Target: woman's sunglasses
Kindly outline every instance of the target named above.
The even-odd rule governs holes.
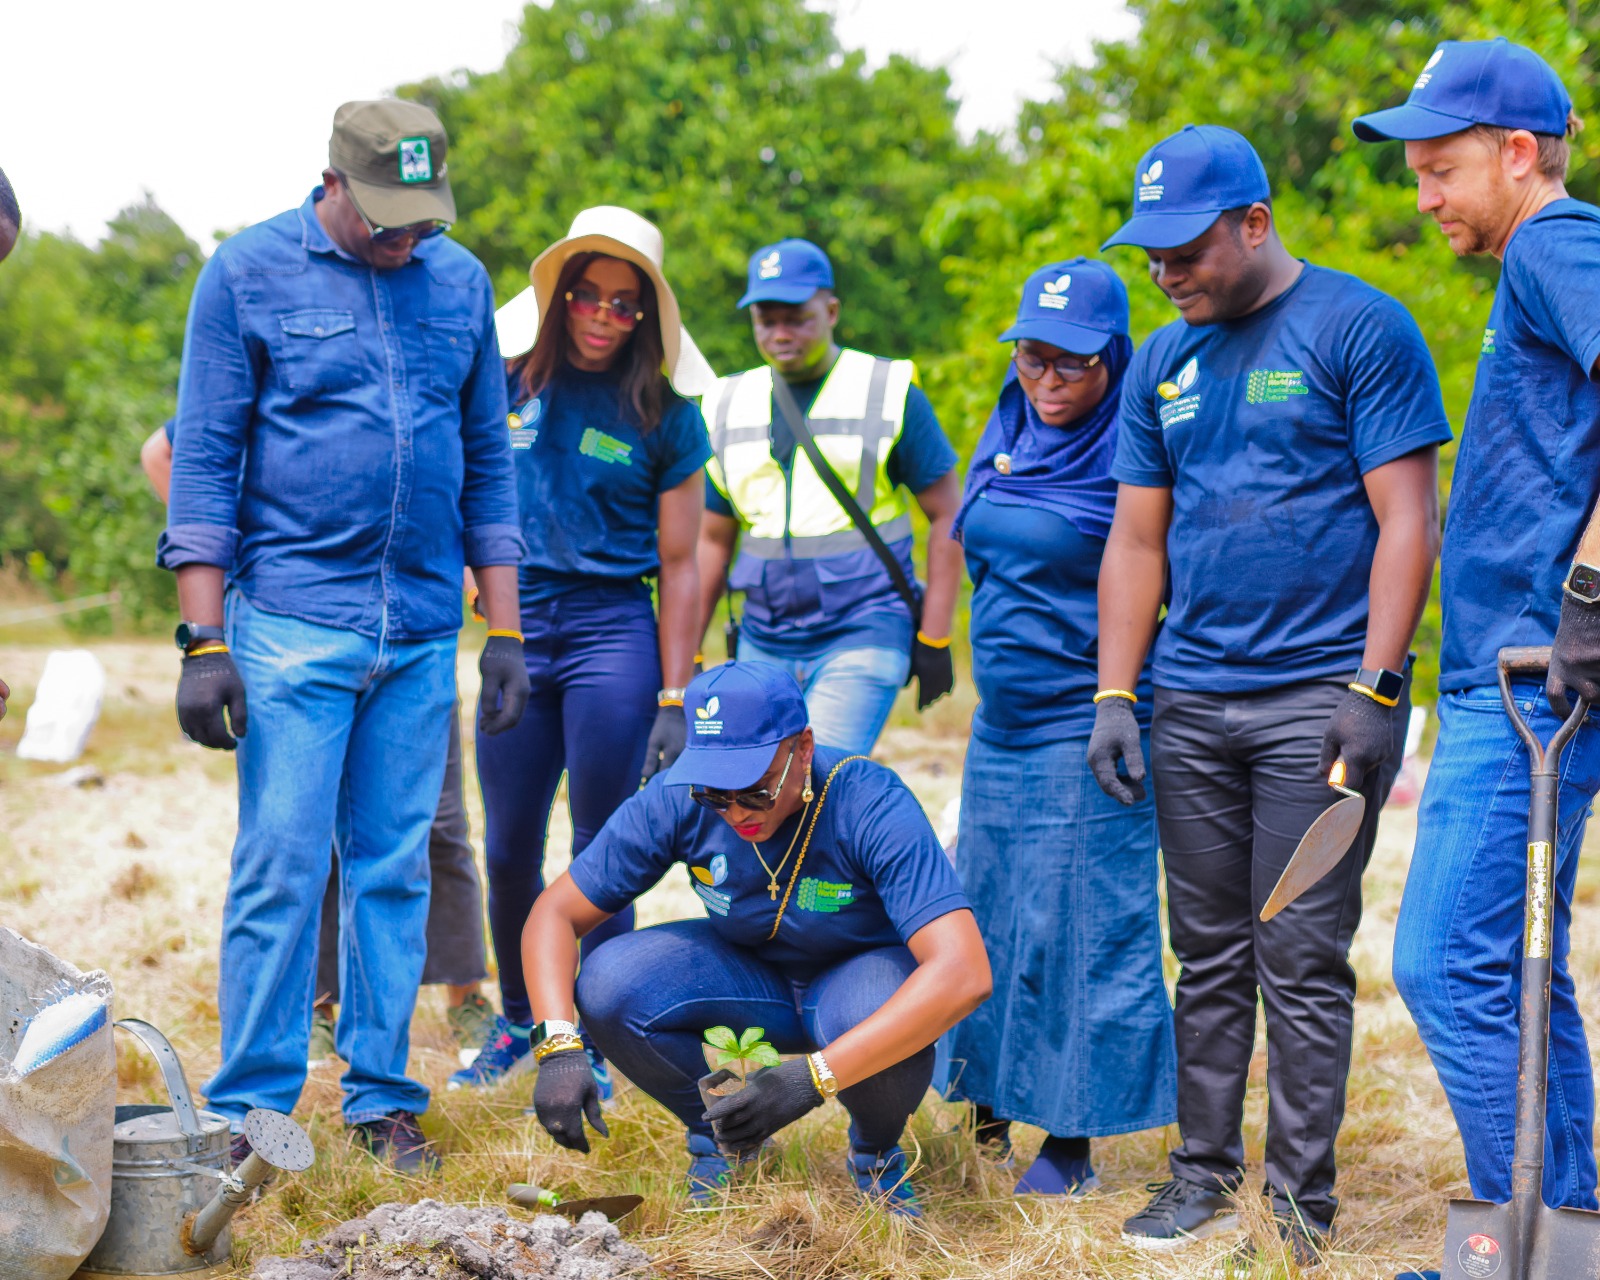
[[[579,285],[565,294],[565,298],[572,313],[582,318],[591,318],[603,311],[608,313],[612,323],[623,329],[633,329],[645,314],[638,304],[619,296],[607,301],[602,300],[598,292],[584,285]]]
[[[784,785],[798,745],[798,742],[791,749],[775,789],[761,788],[730,792],[711,788],[691,787],[690,795],[693,800],[715,813],[724,814],[730,807],[737,806],[747,811],[768,812],[774,808]]]
[[[1044,376],[1047,369],[1053,369],[1061,380],[1068,382],[1078,382],[1087,377],[1091,369],[1100,362],[1100,355],[1086,357],[1064,354],[1048,360],[1018,347],[1014,354],[1014,361],[1020,373],[1031,380],[1037,380]]]

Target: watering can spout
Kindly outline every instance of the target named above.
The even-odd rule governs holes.
[[[308,1137],[294,1121],[282,1113],[257,1108],[247,1114],[244,1131],[251,1148],[250,1153],[231,1175],[225,1178],[222,1187],[208,1203],[185,1220],[182,1232],[182,1246],[189,1255],[198,1256],[207,1252],[238,1210],[249,1202],[275,1169],[298,1173],[309,1167],[314,1158],[314,1150]]]

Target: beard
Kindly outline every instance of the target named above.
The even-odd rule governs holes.
[[[1466,217],[1458,215],[1448,219],[1457,223],[1457,233],[1449,239],[1450,247],[1457,257],[1464,257],[1483,254],[1491,252],[1497,243],[1496,231]]]

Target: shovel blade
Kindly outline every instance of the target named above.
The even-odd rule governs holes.
[[[1454,1199],[1449,1202],[1441,1280],[1522,1280],[1526,1273],[1518,1271],[1516,1216],[1510,1204],[1498,1205],[1478,1200]]]
[[[1340,800],[1324,811],[1313,823],[1300,842],[1258,917],[1265,923],[1300,897],[1342,861],[1360,831],[1365,812],[1365,796],[1355,795]]]
[[[1530,1275],[1538,1277],[1600,1277],[1600,1213],[1567,1207],[1554,1209],[1541,1205],[1536,1216],[1534,1241],[1531,1252]]]
[[[577,1220],[589,1211],[599,1211],[612,1221],[616,1221],[630,1213],[643,1203],[644,1197],[638,1193],[573,1200],[565,1200],[556,1205],[553,1211]]]

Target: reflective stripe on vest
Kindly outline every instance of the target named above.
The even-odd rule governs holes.
[[[714,455],[707,468],[717,489],[728,499],[745,531],[740,550],[760,559],[780,558],[789,552],[808,559],[868,550],[868,543],[822,481],[796,441],[789,480],[771,453],[772,371],[763,367],[719,380],[703,403]],[[885,359],[848,349],[842,351],[812,405],[806,420],[820,452],[855,498],[884,540],[891,543],[912,536],[912,526],[903,494],[888,476],[887,459],[903,428],[906,402],[914,371],[911,361]]]

